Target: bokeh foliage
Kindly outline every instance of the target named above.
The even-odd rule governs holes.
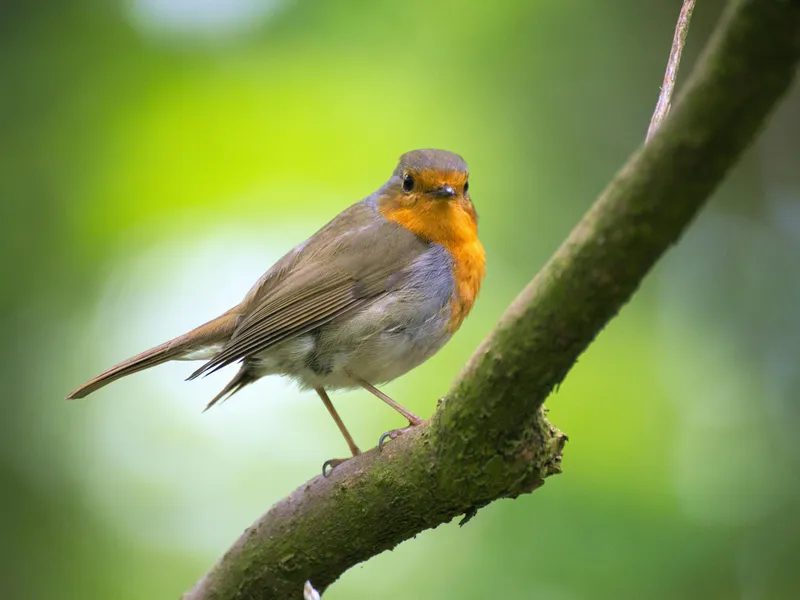
[[[119,2],[41,0],[0,7],[0,324],[0,374],[4,387],[0,433],[1,598],[177,598],[266,506],[316,473],[322,461],[346,449],[318,400],[279,380],[263,381],[208,414],[199,411],[230,374],[183,384],[192,367],[177,363],[122,381],[82,402],[62,402],[64,394],[107,365],[180,332],[231,306],[281,253],[386,179],[399,153],[417,146],[455,149],[468,159],[489,263],[486,284],[473,315],[450,345],[427,364],[386,388],[418,413],[428,415],[472,350],[644,135],[656,95],[680,2],[391,2],[134,0]],[[493,504],[461,530],[454,523],[423,535],[349,573],[326,593],[325,599],[541,597],[546,598],[794,598],[800,586],[799,458],[800,254],[799,95],[795,89],[764,134],[683,241],[645,283],[635,299],[596,341],[549,403],[552,420],[570,435],[562,475],[528,497]],[[361,392],[333,397],[363,447],[399,422],[394,415]],[[698,5],[685,55],[684,74],[708,36],[723,2]]]

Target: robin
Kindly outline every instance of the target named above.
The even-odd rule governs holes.
[[[389,180],[379,190],[348,208],[274,264],[251,289],[241,303],[210,322],[115,365],[69,394],[68,399],[82,398],[117,379],[171,360],[206,360],[188,379],[215,372],[234,362],[242,363],[235,377],[207,404],[207,409],[264,376],[276,374],[293,377],[303,389],[315,389],[355,456],[361,452],[329,399],[327,390],[363,387],[401,414],[413,428],[423,420],[374,387],[403,375],[435,354],[459,328],[475,302],[485,271],[485,252],[477,236],[477,215],[469,194],[468,167],[460,155],[442,150],[424,149],[404,153]],[[408,429],[404,428],[383,434],[379,445]],[[323,473],[345,460],[336,459],[325,462]]]

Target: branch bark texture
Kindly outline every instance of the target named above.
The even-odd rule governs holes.
[[[538,488],[547,476],[560,471],[560,454],[566,438],[543,417],[542,403],[600,331],[628,301],[648,271],[679,236],[758,131],[765,118],[793,80],[800,52],[800,0],[733,0],[672,112],[650,142],[632,156],[548,263],[509,308],[491,335],[482,343],[430,421],[387,445],[382,452],[370,451],[336,468],[329,478],[312,479],[275,505],[246,532],[199,583],[183,597],[187,600],[264,600],[300,598],[306,579],[322,591],[349,568],[421,532],[501,498],[518,496]]]

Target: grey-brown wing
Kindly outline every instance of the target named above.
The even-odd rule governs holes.
[[[284,275],[273,288],[259,291],[259,301],[242,318],[228,343],[220,353],[197,370],[190,378],[215,371],[227,365],[257,354],[276,344],[309,332],[341,316],[365,306],[384,293],[402,284],[407,267],[430,247],[427,243],[393,222],[379,221],[360,227],[357,231],[348,230],[333,238],[323,254],[319,245],[311,247],[307,256],[300,257],[290,273]]]

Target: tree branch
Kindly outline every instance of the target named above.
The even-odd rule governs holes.
[[[675,29],[673,40],[661,89],[654,113],[651,119],[646,137],[646,141],[650,140],[669,113],[672,96],[682,53],[688,33],[691,17],[695,4],[695,0],[684,0]]]
[[[307,579],[322,591],[350,567],[419,533],[465,513],[469,515],[495,499],[527,493],[541,485],[546,476],[560,471],[560,454],[566,438],[543,417],[542,403],[608,321],[621,309],[658,258],[672,245],[751,140],[793,78],[800,53],[800,0],[734,0],[667,120],[652,139],[629,160],[548,263],[509,308],[492,334],[484,341],[430,421],[387,445],[382,452],[372,450],[337,467],[329,478],[316,477],[273,506],[236,543],[184,598],[188,600],[279,599],[299,597]]]

